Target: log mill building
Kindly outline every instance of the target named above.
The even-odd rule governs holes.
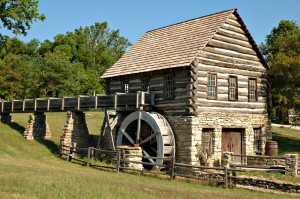
[[[212,165],[220,162],[222,152],[229,151],[239,154],[251,155],[264,154],[266,140],[271,139],[270,122],[270,99],[268,79],[268,67],[253,39],[236,9],[233,9],[167,26],[146,32],[129,51],[124,54],[102,77],[106,82],[106,91],[108,95],[120,92],[127,93],[134,93],[141,90],[155,93],[155,105],[152,110],[164,116],[170,124],[175,136],[176,150],[176,161],[195,164],[199,162]]]

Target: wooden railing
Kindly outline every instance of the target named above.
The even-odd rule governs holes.
[[[102,149],[97,149],[92,147],[86,148],[77,148],[79,147],[60,145],[65,150],[61,150],[60,156],[64,158],[69,161],[73,161],[78,162],[87,166],[99,169],[114,169],[118,173],[121,171],[129,170],[134,171],[145,173],[149,173],[162,175],[166,175],[172,180],[177,176],[196,179],[201,180],[205,180],[211,182],[220,183],[224,185],[224,189],[235,185],[236,171],[242,172],[245,171],[241,169],[222,167],[217,167],[197,166],[189,164],[176,163],[174,157],[170,157],[160,158],[167,162],[167,164],[161,164],[153,163],[142,161],[132,161],[127,159],[128,156],[135,157],[143,158],[147,159],[150,156],[145,156],[130,154],[125,154],[124,150],[119,149],[115,151]],[[128,163],[146,165],[154,167],[151,170],[130,168],[124,165]],[[78,158],[76,158],[76,153],[80,153],[80,152],[84,151],[86,155],[87,159],[86,160]],[[104,162],[103,161],[107,162],[107,164],[97,164],[98,161]],[[158,157],[151,157],[153,160],[158,159]],[[184,168],[184,172],[180,171]],[[162,173],[161,169],[165,170]]]
[[[230,166],[233,167],[243,168],[247,170],[258,171],[264,170],[265,171],[275,171],[283,173],[285,172],[285,162],[284,164],[285,158],[281,157],[262,156],[246,155],[232,155],[233,160],[235,156],[236,157],[240,157],[241,159],[241,163],[231,163]]]
[[[154,93],[144,92],[138,92],[136,93],[117,93],[113,95],[106,95],[98,94],[94,96],[85,96],[81,95],[77,97],[48,98],[41,98],[20,100],[6,101],[0,101],[0,113],[7,113],[38,112],[46,112],[53,111],[51,112],[72,111],[76,111],[99,110],[103,110],[108,108],[118,110],[133,110],[137,109],[142,106],[147,106],[154,105]]]

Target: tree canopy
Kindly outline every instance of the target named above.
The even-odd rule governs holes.
[[[266,36],[266,43],[261,45],[260,47],[270,67],[271,76],[273,101],[273,106],[280,112],[284,114],[282,120],[287,120],[287,113],[289,109],[294,108],[300,107],[300,28],[298,24],[293,21],[283,20],[279,23],[278,27],[274,27],[269,35]]]
[[[44,20],[45,16],[44,15],[39,13],[38,10],[38,5],[39,1],[37,0],[0,0],[0,18],[1,22],[0,24],[0,28],[2,28],[1,26],[10,30],[16,35],[20,34],[25,35],[27,34],[27,30],[30,29],[32,22],[38,20]],[[3,36],[0,32],[0,39],[2,38],[3,40]]]
[[[74,96],[82,94],[90,95],[94,93],[103,93],[103,86],[99,76],[101,75],[122,56],[126,49],[131,45],[129,41],[120,35],[118,30],[110,30],[106,22],[101,23],[97,22],[93,26],[80,27],[72,32],[68,32],[65,34],[58,34],[54,37],[54,41],[47,40],[40,42],[36,39],[31,40],[30,42],[26,43],[16,38],[5,37],[0,48],[0,98],[8,100],[29,98],[46,97]]]

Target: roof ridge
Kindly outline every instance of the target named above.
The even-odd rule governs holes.
[[[203,16],[198,17],[190,19],[180,22],[179,22],[172,24],[164,26],[150,30],[145,32],[145,34],[150,32],[165,28],[176,25],[184,23],[195,20],[210,16],[220,14],[226,12],[233,11],[237,11],[237,8],[233,8],[235,9],[230,9],[222,11],[217,12],[212,14],[210,14]]]

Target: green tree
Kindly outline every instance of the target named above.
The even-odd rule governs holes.
[[[266,36],[266,43],[260,46],[268,64],[270,67],[271,74],[273,102],[273,107],[275,107],[277,112],[281,118],[283,122],[288,122],[288,109],[300,107],[300,28],[298,24],[293,21],[283,20],[279,23],[278,27],[274,27],[270,34]]]
[[[38,5],[39,1],[37,0],[0,0],[0,19],[2,23],[0,25],[0,29],[2,25],[6,29],[13,31],[12,32],[17,35],[20,34],[25,35],[27,34],[27,30],[29,30],[31,25],[33,21],[40,20],[44,20],[45,18],[44,14],[39,14],[38,9]],[[3,36],[0,32],[0,38],[3,38]]]
[[[0,98],[3,99],[8,100],[12,100],[18,98],[17,95],[21,88],[20,83],[20,78],[21,80],[20,74],[17,73],[14,69],[16,65],[20,60],[20,56],[18,55],[10,54],[7,56],[2,60],[0,60]]]

